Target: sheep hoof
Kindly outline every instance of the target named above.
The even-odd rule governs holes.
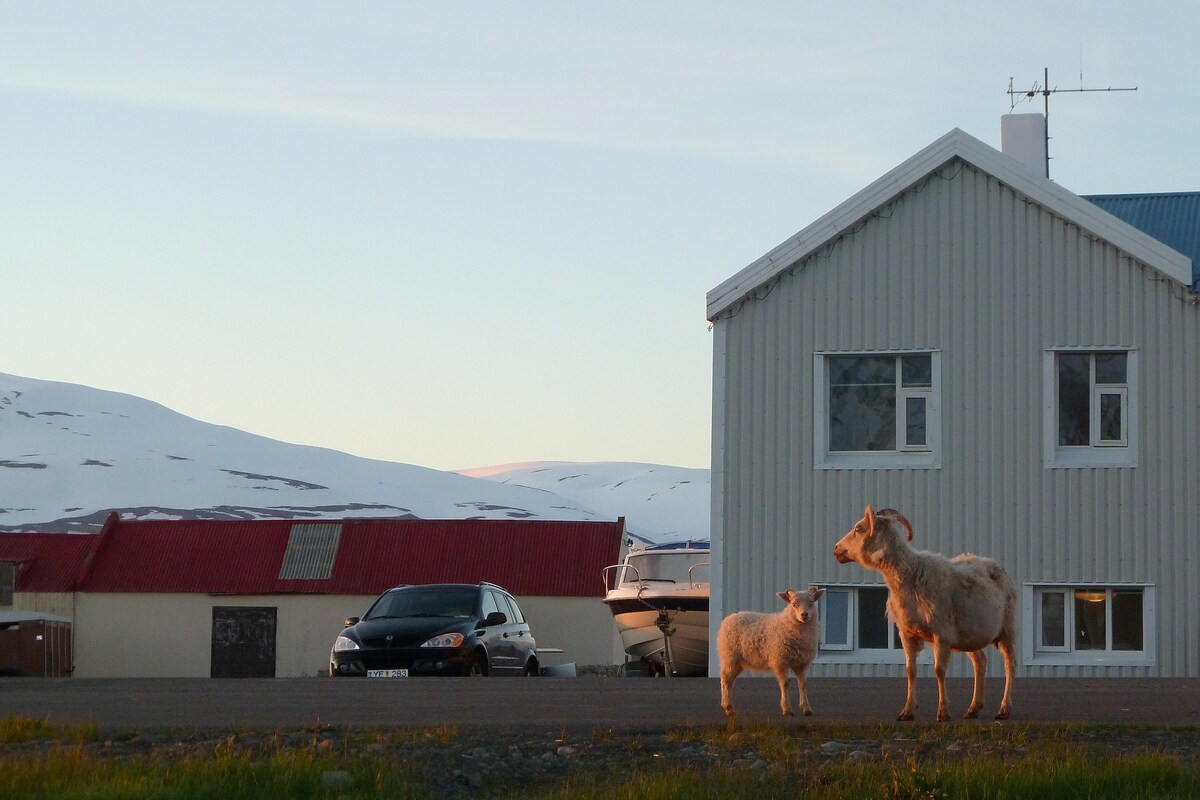
[[[939,712],[937,716],[937,722],[945,722],[950,721],[950,715],[946,712]]]
[[[1009,719],[1010,710],[1004,709],[997,714],[995,718],[997,720],[1005,720]]]
[[[806,716],[812,716],[814,712],[810,709],[808,709],[803,712],[805,717]]]
[[[790,717],[794,716],[794,713],[790,710],[786,710],[781,713],[785,717]]]
[[[978,708],[973,710],[968,710],[964,716],[964,719],[977,719],[979,714]]]
[[[910,712],[902,713],[897,717],[897,721],[914,721],[914,715]]]

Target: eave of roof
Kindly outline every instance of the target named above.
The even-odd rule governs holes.
[[[756,290],[822,247],[953,159],[958,158],[1002,182],[1018,193],[1047,208],[1185,286],[1192,284],[1191,259],[1075,194],[1032,172],[1015,160],[958,129],[954,129],[896,167],[856,194],[710,291],[707,296],[707,318],[714,321],[722,314],[748,297]]]

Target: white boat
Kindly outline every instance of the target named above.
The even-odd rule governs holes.
[[[650,675],[706,676],[708,672],[710,573],[709,543],[705,541],[686,541],[630,549],[622,563],[606,567],[602,572],[606,593],[604,600],[612,614],[628,657],[640,661]]]

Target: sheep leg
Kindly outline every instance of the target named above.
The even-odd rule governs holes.
[[[802,713],[806,716],[811,716],[813,712],[809,702],[806,687],[806,674],[808,670],[808,664],[803,664],[797,668],[793,668],[797,679],[800,705]]]
[[[937,681],[939,698],[937,717],[938,722],[950,720],[945,688],[945,676],[947,671],[950,653],[949,647],[938,639],[933,643],[935,676]]]
[[[1009,718],[1011,711],[1011,693],[1015,670],[1015,655],[1014,642],[1010,638],[997,641],[996,646],[1003,656],[1005,671],[1005,686],[999,711],[996,717],[997,720],[1005,720]]]
[[[787,667],[782,667],[774,670],[778,682],[780,687],[781,697],[781,710],[784,717],[794,715],[789,703],[787,692],[789,673]]]
[[[897,721],[912,721],[917,707],[916,676],[916,662],[917,656],[924,643],[919,639],[902,633],[901,638],[905,654],[907,683],[907,697],[905,705]]]
[[[974,688],[972,700],[964,718],[974,719],[978,717],[979,712],[983,705],[984,693],[985,674],[987,661],[986,652],[981,649],[967,653],[974,666]]]
[[[733,684],[742,671],[742,664],[722,664],[720,679],[721,687],[721,705],[728,717],[732,717],[735,712],[732,704],[731,693]]]

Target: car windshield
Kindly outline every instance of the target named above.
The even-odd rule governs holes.
[[[374,619],[386,617],[410,617],[433,616],[468,617],[475,613],[476,589],[469,587],[457,588],[445,587],[439,588],[407,589],[390,593],[381,598],[367,614],[365,619]]]

